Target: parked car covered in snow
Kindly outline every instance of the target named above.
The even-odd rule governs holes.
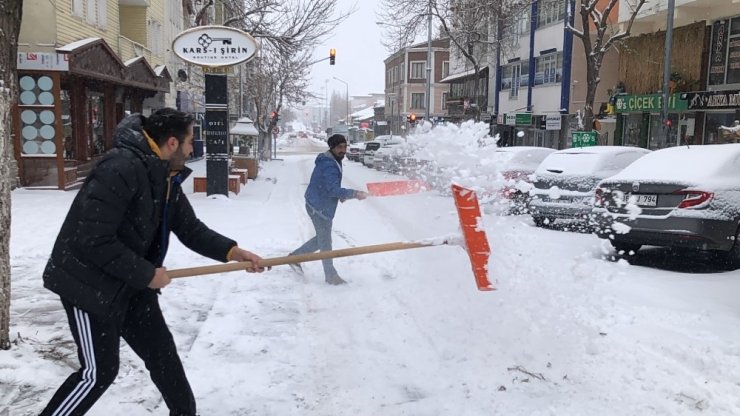
[[[635,251],[644,245],[688,248],[729,252],[732,262],[740,266],[740,191],[740,144],[723,144],[673,147],[656,151],[640,159],[621,172],[601,182],[596,192],[596,202],[592,217],[597,226],[597,235],[610,241],[618,251]]]
[[[592,146],[594,147],[574,148],[557,151],[547,156],[535,171],[534,187],[530,191],[530,199],[528,209],[537,227],[552,224],[557,220],[567,220],[581,226],[588,225],[594,199],[594,191],[600,181],[616,174],[632,163],[651,151],[635,147],[611,146]]]
[[[512,147],[503,147],[496,149],[497,162],[500,167],[499,177],[492,181],[491,186],[487,188],[486,193],[490,202],[499,207],[505,212],[515,214],[525,211],[529,196],[529,191],[532,186],[532,176],[537,168],[546,157],[555,151],[555,149],[530,146],[516,146]]]
[[[392,170],[396,159],[402,154],[404,142],[399,137],[399,139],[387,142],[376,151],[374,155],[373,167],[377,170],[393,173]]]
[[[361,161],[363,165],[368,167],[372,167],[373,165],[374,152],[379,149],[382,145],[382,143],[378,141],[372,140],[374,141],[365,142],[365,147],[362,153]]]
[[[360,161],[360,158],[365,146],[365,142],[358,143],[354,143],[349,145],[346,155],[348,160],[357,162]]]

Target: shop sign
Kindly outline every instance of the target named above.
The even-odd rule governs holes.
[[[687,102],[688,109],[692,110],[713,109],[735,109],[740,107],[740,91],[734,90],[732,91],[709,91],[689,93],[685,93],[681,94],[682,98]]]
[[[516,126],[530,126],[532,123],[532,114],[530,113],[517,113],[515,117],[515,120]]]
[[[532,113],[517,113],[513,114],[504,114],[505,123],[503,124],[510,126],[530,126],[532,123]]]
[[[545,116],[545,126],[546,130],[560,130],[561,128],[561,115],[559,114],[551,114]]]
[[[712,38],[710,52],[709,77],[709,85],[719,85],[725,83],[725,79],[727,52],[727,45],[729,33],[729,20],[721,20],[713,23]]]
[[[572,134],[572,146],[570,147],[576,148],[592,146],[596,146],[597,142],[597,133],[594,131],[573,131]]]
[[[617,113],[648,112],[658,112],[662,111],[662,94],[651,94],[649,95],[623,95],[617,96],[615,108]],[[685,99],[682,94],[674,94],[668,97],[668,107],[669,111],[684,111],[689,108]]]
[[[173,50],[177,56],[187,62],[208,67],[215,67],[236,65],[246,61],[253,57],[258,49],[258,45],[253,37],[247,33],[233,28],[222,26],[203,26],[190,29],[180,33],[173,41]]]
[[[17,68],[20,70],[41,70],[64,71],[69,71],[69,54],[53,53],[23,52],[19,52],[17,55]]]

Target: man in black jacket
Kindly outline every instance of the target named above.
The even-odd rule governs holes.
[[[146,118],[135,114],[122,121],[116,130],[114,146],[90,173],[75,199],[62,226],[43,276],[45,287],[59,295],[68,317],[71,331],[78,348],[81,369],[69,376],[52,398],[41,415],[65,416],[85,414],[112,383],[118,373],[120,337],[124,339],[144,362],[172,415],[196,415],[195,400],[171,335],[158,304],[158,291],[171,282],[163,264],[172,231],[185,246],[196,252],[219,261],[253,261],[254,267],[249,272],[261,272],[260,257],[238,247],[237,243],[210,229],[197,218],[180,185],[191,171],[183,164],[192,150],[192,116],[165,107]]]

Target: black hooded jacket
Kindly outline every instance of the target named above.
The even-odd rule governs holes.
[[[167,250],[171,230],[187,248],[218,261],[227,261],[228,252],[237,243],[210,229],[197,218],[179,184],[192,172],[187,167],[176,175],[170,176],[168,161],[160,159],[152,150],[142,132],[142,116],[133,115],[121,121],[116,131],[114,148],[109,151],[90,173],[75,199],[62,226],[43,275],[44,286],[65,300],[101,319],[113,319],[123,316],[130,297],[141,290],[146,290],[155,273],[155,268],[161,266]]]

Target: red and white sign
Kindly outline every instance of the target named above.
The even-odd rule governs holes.
[[[53,53],[29,52],[18,52],[17,66],[20,70],[42,70],[65,71],[69,70],[69,54]]]
[[[280,133],[280,131],[279,126],[278,128],[277,126],[273,128],[272,133],[276,135]]]

